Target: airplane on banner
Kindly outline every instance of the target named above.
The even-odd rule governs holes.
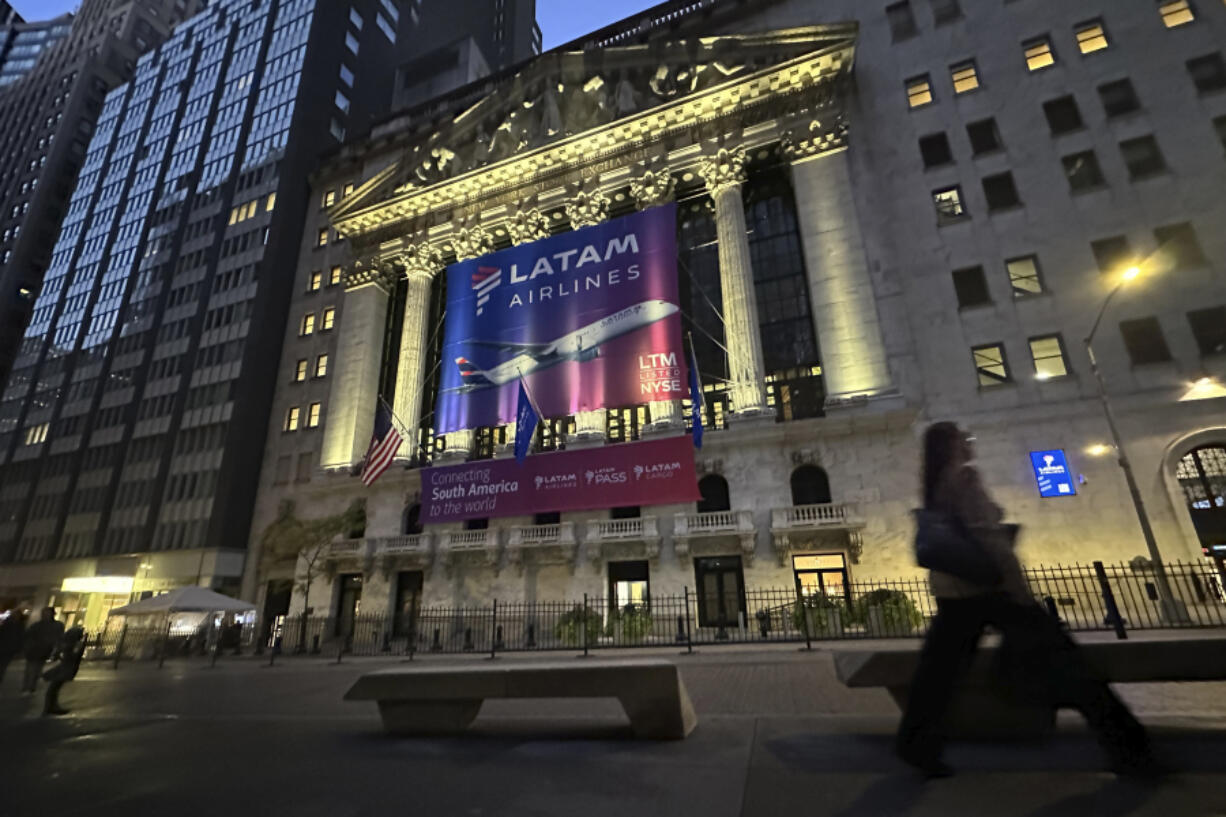
[[[464,385],[446,391],[454,393],[468,393],[498,387],[568,361],[586,362],[599,357],[602,344],[651,325],[679,312],[678,305],[662,300],[650,300],[633,305],[546,343],[528,343],[469,340],[470,345],[492,348],[515,353],[513,357],[488,370],[482,370],[464,357],[455,359]]]

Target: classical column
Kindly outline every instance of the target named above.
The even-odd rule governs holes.
[[[674,199],[676,180],[666,165],[660,160],[641,163],[637,170],[637,175],[630,183],[630,192],[639,208],[644,209],[662,205]],[[643,431],[646,435],[671,432],[684,428],[681,400],[651,401],[649,407],[651,422]]]
[[[477,220],[456,223],[450,243],[458,263],[459,262],[481,257],[494,251],[494,241],[492,236]],[[453,462],[468,459],[471,455],[475,439],[474,429],[465,429],[444,434],[445,449],[439,460],[443,462]]]
[[[375,420],[390,288],[385,270],[369,260],[355,262],[345,277],[346,290],[340,327],[335,372],[332,380],[325,427],[321,466],[326,469],[352,467],[362,460],[369,446]]]
[[[407,461],[417,457],[420,446],[421,410],[425,380],[430,304],[433,277],[441,267],[441,255],[436,248],[426,243],[417,243],[399,257],[406,279],[406,295],[399,349],[396,385],[393,410],[406,429],[406,441],[396,458]]]
[[[783,140],[784,153],[791,159],[799,229],[801,234],[828,407],[852,404],[853,399],[893,393],[895,389],[891,376],[864,241],[859,222],[847,152],[843,147],[843,130],[837,122],[832,128],[822,128],[816,120],[809,127],[790,132]]]
[[[700,170],[715,205],[725,339],[728,356],[729,387],[734,417],[748,418],[767,414],[765,372],[751,259],[741,188],[746,179],[744,168],[745,154],[740,150],[721,148],[701,161]]]

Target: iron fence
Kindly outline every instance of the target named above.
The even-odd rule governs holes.
[[[367,613],[339,623],[335,617],[284,617],[271,624],[248,623],[239,634],[210,630],[179,640],[155,630],[113,630],[91,636],[88,659],[172,658],[179,655],[224,655],[233,652],[257,652],[274,661],[278,655],[392,655],[486,653],[559,650],[588,652],[615,648],[666,647],[687,649],[722,644],[922,637],[937,608],[925,578],[903,580],[850,582],[839,595],[803,595],[793,588],[745,588],[706,594],[685,588],[680,595],[652,595],[647,603],[616,608],[609,599],[595,595],[569,601],[509,602],[494,599],[487,604],[421,607],[405,618]],[[1210,564],[1168,563],[1163,568],[1172,599],[1164,602],[1160,578],[1150,567],[1093,564],[1028,568],[1025,575],[1037,600],[1073,631],[1115,630],[1122,638],[1127,631],[1226,626],[1226,599],[1221,578]]]

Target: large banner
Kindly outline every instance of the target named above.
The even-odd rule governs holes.
[[[521,377],[544,418],[558,418],[589,410],[685,397],[687,382],[678,302],[675,203],[453,265],[448,270],[442,384],[436,408],[437,433],[509,424],[516,419],[518,384]]]
[[[579,511],[618,507],[689,503],[700,500],[692,444],[688,435],[629,444],[623,444],[533,456],[521,466],[513,459],[489,461],[423,470],[422,522],[434,524],[489,517],[526,516],[543,512]]]

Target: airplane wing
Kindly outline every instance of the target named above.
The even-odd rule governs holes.
[[[555,344],[538,343],[501,342],[477,340],[467,340],[469,345],[506,351],[537,357],[549,354],[554,351]]]

